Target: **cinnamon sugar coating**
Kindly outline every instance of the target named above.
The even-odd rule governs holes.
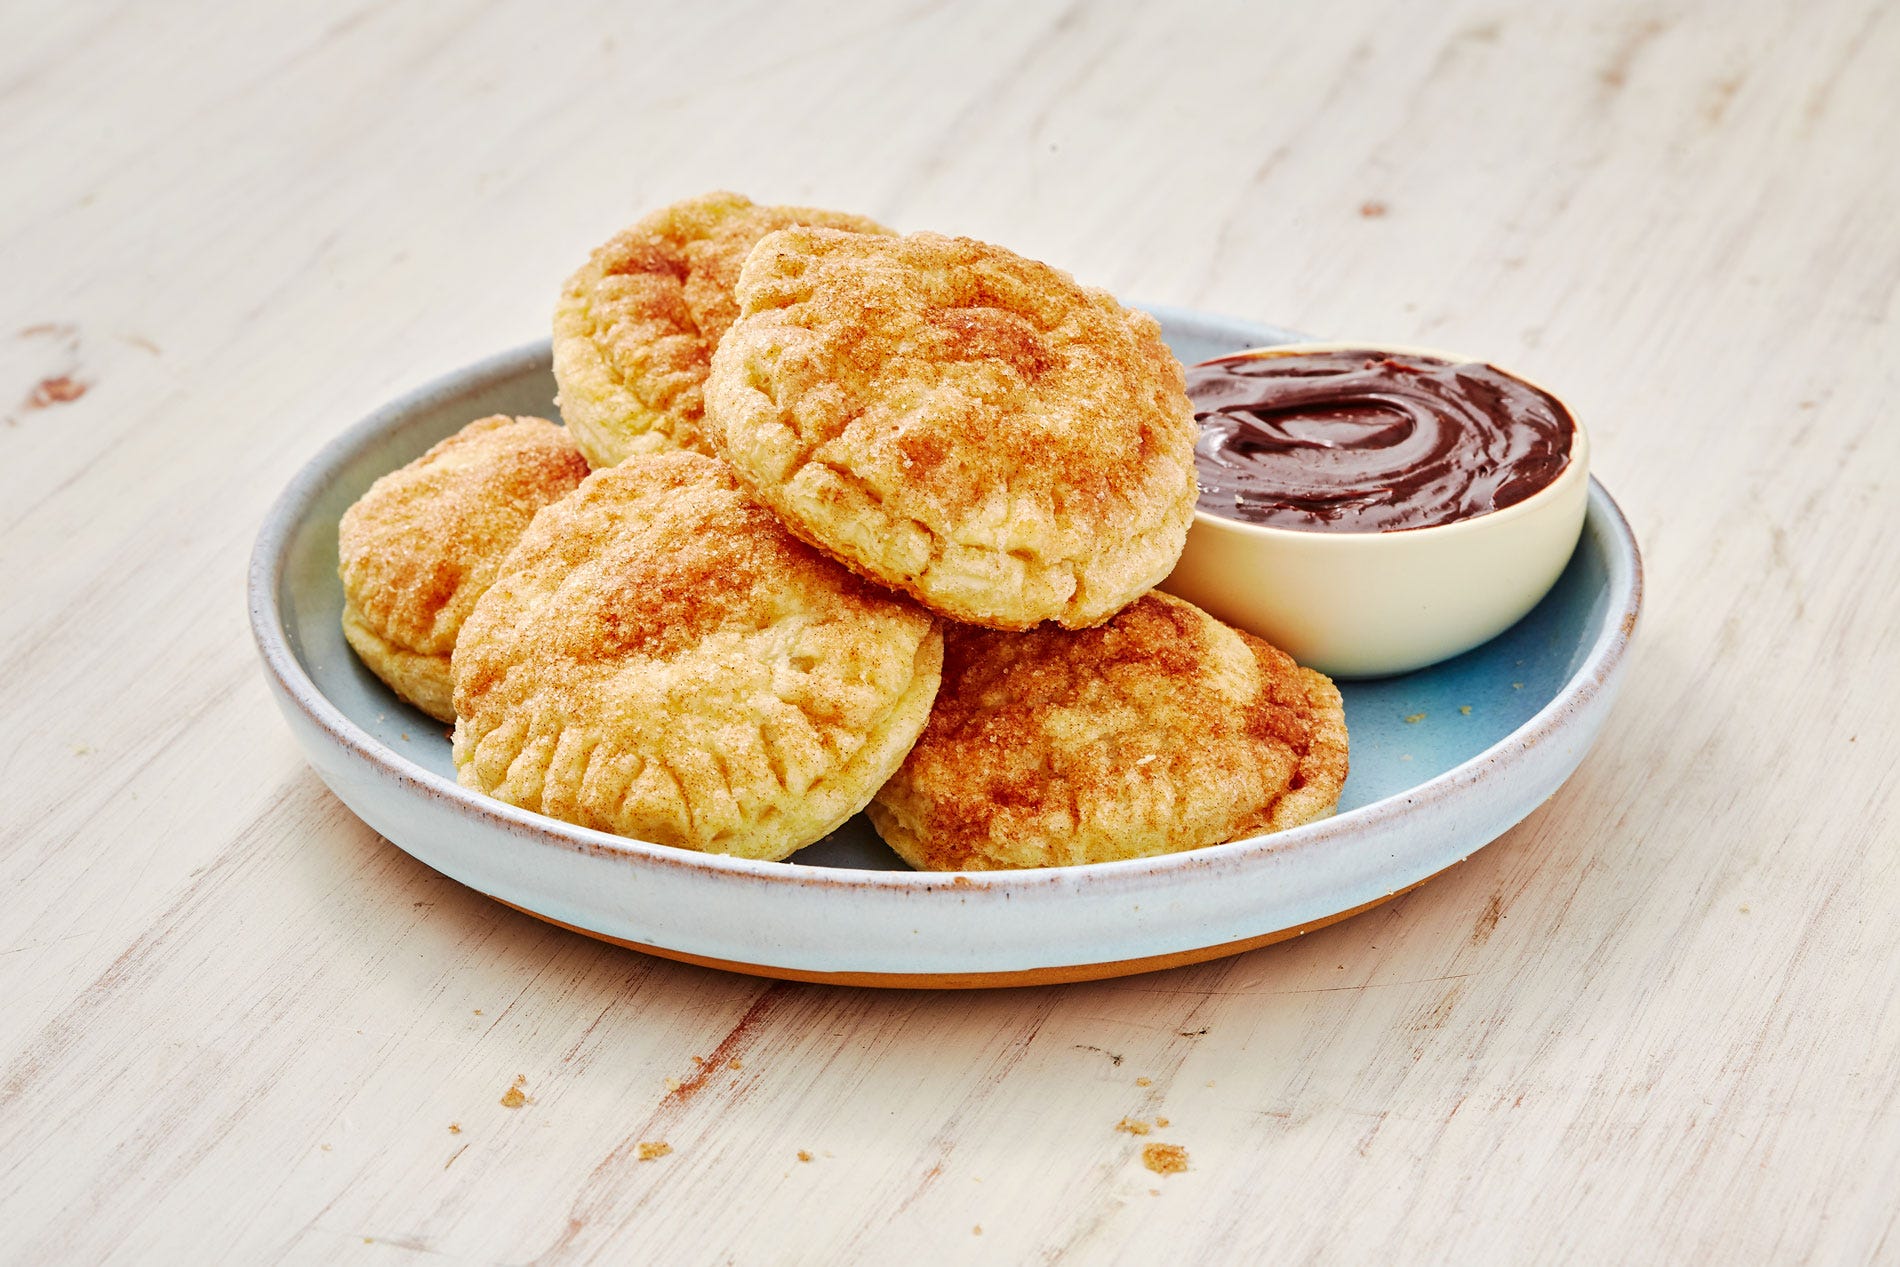
[[[710,452],[701,434],[702,390],[712,352],[739,312],[732,292],[742,264],[756,242],[774,230],[797,224],[818,224],[870,233],[889,232],[866,218],[813,208],[757,205],[739,194],[716,192],[680,202],[650,214],[597,249],[565,285],[554,316],[554,365],[562,414],[593,466],[613,465],[632,453],[681,448]]]
[[[860,810],[901,761],[924,725],[939,682],[943,641],[936,620],[916,605],[866,582],[786,533],[773,515],[742,492],[723,463],[700,454],[642,455],[594,472],[574,495],[538,516],[467,623],[455,652],[455,757],[460,783],[518,806],[578,824],[670,846],[777,860],[822,837]]]
[[[1330,680],[1255,637],[1231,628],[1182,600],[1153,591],[1096,629],[1074,632],[1047,627],[1019,635],[951,625],[947,630],[942,686],[925,733],[867,811],[879,834],[912,866],[933,870],[973,870],[1069,865],[1149,856],[1202,847],[1310,822],[1332,813],[1348,771],[1347,739],[1341,698]]]
[[[339,572],[346,596],[342,620],[345,637],[366,665],[402,697],[438,720],[452,721],[450,660],[460,629],[511,548],[541,507],[574,491],[589,469],[566,430],[543,419],[496,416],[474,421],[405,466],[380,478],[344,515],[339,526]]]
[[[736,290],[741,315],[719,346],[706,387],[707,432],[744,481],[798,533],[860,572],[956,620],[1002,629],[1025,629],[1049,619],[1073,629],[1098,624],[1165,577],[1181,553],[1195,502],[1193,417],[1180,366],[1161,339],[1158,323],[1053,268],[979,241],[922,233],[900,239],[797,226],[763,238],[743,265]]]

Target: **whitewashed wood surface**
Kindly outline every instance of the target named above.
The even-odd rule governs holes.
[[[0,20],[0,1261],[479,1262],[1851,1262],[1900,1259],[1900,424],[1900,10],[1876,1],[1667,4],[1042,5],[539,4],[151,5],[8,0]],[[998,240],[1131,297],[1243,314],[1327,335],[1424,342],[1488,355],[1560,388],[1592,427],[1598,473],[1630,513],[1647,555],[1650,600],[1621,705],[1575,779],[1516,831],[1405,899],[1297,942],[1206,966],[1099,984],[956,996],[775,984],[655,961],[545,927],[429,873],[358,823],[302,764],[253,664],[241,587],[247,548],[268,501],[324,440],[402,388],[544,332],[556,285],[596,241],[655,204],[717,186]],[[1138,1159],[1154,1140],[1185,1147],[1191,1169],[1163,1178]],[[1114,1129],[1124,1116],[1169,1124],[1141,1138]]]

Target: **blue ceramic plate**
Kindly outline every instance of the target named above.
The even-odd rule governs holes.
[[[275,695],[314,768],[348,805],[392,842],[443,873],[540,917],[652,953],[776,976],[873,984],[955,986],[1049,982],[1142,971],[1233,953],[1342,918],[1419,883],[1497,837],[1557,789],[1587,751],[1611,703],[1641,600],[1638,548],[1613,500],[1594,482],[1581,542],[1556,588],[1524,619],[1491,642],[1453,660],[1397,678],[1343,683],[1352,769],[1335,818],[1292,831],[1161,858],[1069,868],[952,877],[908,872],[861,817],[784,864],[694,854],[581,829],[488,800],[456,785],[444,726],[402,704],[352,656],[341,636],[335,529],[342,512],[375,480],[474,418],[496,413],[555,415],[547,343],[499,355],[439,380],[375,413],[319,453],[278,500],[258,539],[249,582],[253,629]],[[1152,307],[1183,363],[1295,337],[1270,326]]]

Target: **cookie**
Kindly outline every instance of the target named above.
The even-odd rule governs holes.
[[[509,551],[541,507],[574,491],[588,472],[587,464],[565,429],[539,418],[497,416],[474,421],[409,464],[380,478],[344,515],[339,526],[339,571],[346,596],[342,622],[346,639],[364,663],[399,695],[436,719],[452,721],[450,658],[461,627]]]
[[[1144,857],[1203,847],[1313,821],[1332,813],[1348,771],[1347,739],[1341,697],[1330,681],[1259,639],[1229,627],[1184,601],[1154,591],[1096,629],[1068,631],[1050,627],[1019,635],[951,625],[947,632],[942,686],[925,733],[867,812],[880,835],[912,866],[933,871],[1057,866]]]
[[[643,455],[592,473],[575,494],[539,515],[470,617],[456,649],[454,758],[460,783],[511,804],[581,825],[676,847],[776,860],[828,834],[863,806],[900,763],[924,725],[941,676],[942,636],[936,621],[915,604],[868,583],[788,534],[773,515],[742,492],[723,463],[700,454]]]
[[[594,467],[613,465],[630,454],[680,448],[709,452],[701,434],[702,389],[712,352],[739,312],[731,290],[754,243],[774,230],[797,224],[818,224],[870,233],[889,232],[863,217],[811,208],[756,205],[738,194],[720,192],[680,202],[649,215],[596,250],[587,263],[567,280],[554,316],[553,358],[562,415]]]
[[[1167,576],[1181,552],[1195,504],[1194,422],[1181,367],[1163,342],[1157,322],[1053,268],[985,243],[924,233],[896,239],[799,226],[763,238],[743,266],[736,289],[741,315],[719,346],[706,389],[708,430],[743,481],[799,534],[866,576],[911,594],[941,616],[998,629],[1025,629],[1048,619],[1074,629],[1099,623]]]

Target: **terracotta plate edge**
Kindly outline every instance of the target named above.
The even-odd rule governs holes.
[[[668,960],[752,976],[830,985],[894,989],[964,990],[1042,986],[1108,979],[1171,969],[1227,957],[1298,937],[1353,917],[1411,891],[1440,874],[1442,870],[1368,902],[1300,924],[1243,939],[1137,958],[997,971],[927,973],[811,970],[723,959],[630,940],[576,926],[488,893],[489,898],[542,922],[598,941]]]

